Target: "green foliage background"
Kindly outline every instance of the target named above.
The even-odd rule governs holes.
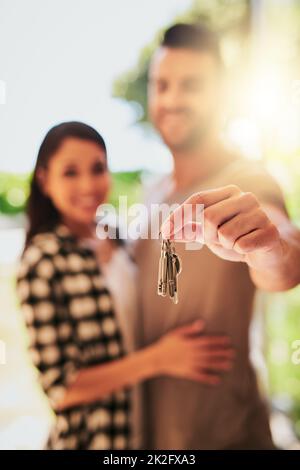
[[[26,202],[29,192],[31,174],[20,175],[8,173],[0,173],[0,215],[15,215],[24,212]],[[140,200],[141,196],[141,171],[134,171],[132,172],[116,172],[112,173],[112,190],[109,202],[117,207],[118,203],[118,199],[120,195],[128,195],[128,205]]]

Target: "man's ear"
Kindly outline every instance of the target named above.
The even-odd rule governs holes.
[[[47,190],[47,172],[45,168],[40,167],[37,171],[36,175],[37,181],[39,188],[43,194],[47,196],[48,195]]]

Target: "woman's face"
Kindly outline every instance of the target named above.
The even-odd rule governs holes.
[[[104,149],[93,141],[71,138],[66,138],[58,150],[50,159],[47,169],[42,171],[41,178],[43,189],[61,215],[61,218],[75,224],[91,224],[95,218],[95,214],[98,206],[106,200],[111,184],[110,176],[107,167],[106,157]]]

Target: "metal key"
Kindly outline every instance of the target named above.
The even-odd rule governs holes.
[[[181,267],[180,260],[175,251],[174,245],[171,244],[170,247],[170,261],[172,265],[172,283],[170,279],[169,282],[169,294],[170,296],[173,300],[176,305],[178,302],[178,284],[177,277],[181,270]]]
[[[166,296],[168,291],[170,297],[176,305],[178,302],[178,286],[177,277],[181,270],[181,265],[180,260],[175,251],[173,243],[169,240],[162,239],[161,254],[159,262],[158,285],[158,295]]]
[[[164,296],[168,295],[167,294],[168,284],[168,278],[167,274],[168,266],[168,251],[167,244],[165,240],[162,240],[161,251],[161,253],[159,263],[158,285],[158,294]]]

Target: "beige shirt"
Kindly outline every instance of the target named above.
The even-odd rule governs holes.
[[[153,449],[221,449],[235,447],[269,448],[272,446],[266,408],[258,392],[255,375],[249,361],[249,345],[248,338],[255,288],[250,278],[247,266],[243,263],[226,261],[216,256],[206,247],[196,251],[186,251],[183,244],[176,244],[176,250],[182,261],[182,272],[179,278],[179,302],[176,306],[167,298],[163,298],[157,295],[157,275],[160,246],[159,241],[150,239],[137,241],[135,255],[139,271],[139,291],[142,314],[142,329],[144,346],[151,343],[170,330],[200,318],[205,320],[207,333],[229,335],[236,350],[236,358],[233,370],[225,374],[221,384],[217,386],[208,386],[187,380],[165,377],[150,380],[145,384],[146,440],[145,447]],[[180,203],[193,192],[220,187],[229,184],[237,184],[242,190],[254,192],[261,201],[272,202],[284,209],[284,204],[281,192],[277,184],[259,164],[244,160],[239,158],[207,180],[183,193],[168,194],[169,178],[164,179],[152,192],[152,202]]]

